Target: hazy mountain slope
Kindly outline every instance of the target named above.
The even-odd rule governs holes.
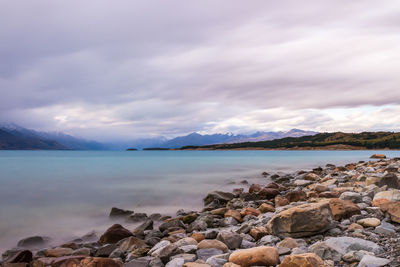
[[[68,148],[60,144],[55,141],[37,138],[35,137],[25,137],[17,136],[13,134],[2,129],[0,129],[0,149],[5,150],[63,150]]]

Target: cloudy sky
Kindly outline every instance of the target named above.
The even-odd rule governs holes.
[[[84,137],[104,140],[163,135],[171,137],[192,132],[210,133],[223,132],[246,133],[258,130],[287,130],[293,128],[322,131],[400,130],[400,1],[322,1],[209,0],[195,1],[180,0],[60,1],[20,1],[0,0],[0,121],[12,122],[38,130],[58,130]]]

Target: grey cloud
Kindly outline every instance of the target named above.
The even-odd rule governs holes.
[[[400,37],[398,33],[400,22],[396,16],[400,10],[397,1],[386,1],[384,5],[371,1],[278,1],[210,1],[192,2],[182,0],[166,1],[78,1],[58,2],[41,0],[20,2],[0,1],[0,33],[2,37],[0,44],[0,120],[11,120],[35,128],[67,130],[79,134],[98,137],[99,128],[103,134],[121,136],[155,134],[175,135],[194,131],[251,130],[261,127],[279,128],[300,127],[311,129],[323,128],[330,121],[338,122],[323,110],[338,108],[352,109],[366,105],[375,106],[400,105],[399,77],[400,61]],[[339,124],[347,130],[356,118],[348,118],[349,124]],[[362,127],[388,127],[375,122]]]

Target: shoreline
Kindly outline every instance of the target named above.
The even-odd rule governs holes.
[[[274,182],[266,184],[241,184],[242,188],[235,189],[231,192],[213,191],[204,198],[204,209],[200,211],[186,211],[180,210],[172,217],[155,214],[151,215],[113,208],[109,217],[138,222],[139,226],[134,229],[127,229],[116,223],[100,236],[93,233],[65,244],[52,245],[48,238],[37,236],[20,240],[18,248],[3,253],[3,267],[25,262],[27,266],[95,266],[99,264],[106,266],[162,266],[213,267],[220,266],[230,267],[258,265],[287,266],[294,261],[306,261],[310,259],[319,264],[314,266],[347,266],[359,262],[374,261],[384,263],[388,266],[400,266],[400,248],[397,244],[400,239],[400,188],[399,177],[400,159],[380,159],[365,162],[349,163],[343,166],[336,166],[329,164],[323,168],[316,168],[309,172],[299,171],[284,175],[263,173],[264,177]],[[250,257],[258,262],[250,262]]]

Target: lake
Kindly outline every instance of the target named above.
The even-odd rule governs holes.
[[[301,169],[305,170],[331,163],[338,164],[367,160],[373,153],[383,153],[391,157],[400,156],[400,151],[0,151],[0,251],[15,246],[18,240],[27,236],[38,235],[50,236],[56,240],[67,241],[93,230],[102,231],[114,223],[107,218],[111,207],[115,206],[139,212],[173,214],[179,209],[198,210],[202,208],[202,199],[208,191],[216,189],[229,190],[240,186],[239,181],[245,179],[251,182],[267,183],[269,181],[260,174],[264,171],[271,173],[280,172],[289,172]]]

